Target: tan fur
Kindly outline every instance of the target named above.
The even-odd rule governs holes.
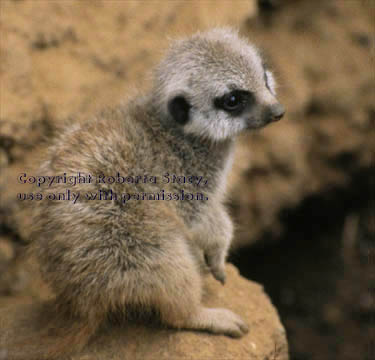
[[[44,343],[42,350],[37,352],[38,359],[55,358],[73,340],[79,350],[111,312],[126,312],[128,306],[134,305],[157,310],[163,323],[171,327],[206,331],[237,337],[243,336],[248,330],[247,325],[236,315],[227,309],[208,309],[201,304],[202,288],[202,275],[209,269],[215,278],[224,283],[225,279],[224,266],[233,231],[232,223],[223,205],[226,175],[230,168],[235,136],[247,127],[258,127],[266,124],[260,116],[266,105],[277,101],[264,82],[264,71],[261,59],[254,47],[228,29],[216,29],[175,43],[155,73],[155,83],[149,94],[130,101],[128,105],[104,112],[95,119],[65,131],[56,139],[50,148],[48,157],[39,173],[50,176],[62,174],[73,175],[80,173],[95,175],[154,175],[160,180],[166,174],[203,176],[207,181],[205,188],[192,185],[140,183],[136,184],[78,184],[70,188],[66,183],[41,188],[45,199],[50,193],[62,193],[68,189],[82,194],[78,202],[45,200],[35,203],[35,220],[33,250],[40,263],[41,272],[56,294],[56,302],[65,315],[56,326],[63,329],[73,318],[76,322],[71,330],[75,333],[59,331],[52,340],[57,344]],[[167,192],[178,192],[182,187],[186,193],[202,192],[208,197],[208,201],[192,200],[179,201],[131,200],[124,204],[113,200],[85,200],[83,193],[111,190],[116,193],[156,193],[163,189]],[[256,104],[244,116],[232,117],[213,105],[213,99],[235,85],[255,94]],[[168,111],[167,102],[177,94],[183,94],[190,103],[189,121],[183,125],[176,124]]]

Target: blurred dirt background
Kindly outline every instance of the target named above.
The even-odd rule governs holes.
[[[53,136],[57,125],[69,117],[73,121],[91,116],[101,109],[127,99],[134,90],[148,88],[149,70],[161,57],[170,37],[180,36],[217,25],[236,26],[262,49],[278,79],[280,99],[287,109],[287,116],[282,121],[263,130],[243,137],[237,149],[236,161],[230,180],[230,199],[228,203],[237,225],[235,244],[231,259],[245,276],[262,283],[274,302],[287,329],[292,360],[375,359],[375,281],[373,172],[375,107],[374,51],[375,45],[375,0],[363,0],[153,1],[0,0],[0,305],[15,302],[19,296],[39,297],[28,293],[33,274],[25,273],[19,260],[28,241],[28,211],[16,198],[16,193],[31,190],[17,182],[17,174],[35,169],[44,138]]]

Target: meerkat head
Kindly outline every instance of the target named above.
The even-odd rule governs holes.
[[[174,42],[165,58],[157,68],[155,74],[155,101],[161,112],[163,118],[173,122],[182,127],[185,133],[218,141],[232,137],[247,129],[254,129],[262,127],[271,122],[281,119],[284,113],[284,107],[276,100],[275,82],[271,72],[266,68],[257,50],[254,46],[238,36],[237,32],[226,28],[217,28],[206,32],[196,34],[189,38]]]

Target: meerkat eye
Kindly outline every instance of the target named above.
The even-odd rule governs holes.
[[[252,95],[250,92],[242,90],[234,90],[214,100],[214,104],[216,108],[223,110],[234,115],[240,115],[242,112],[251,101]]]
[[[241,105],[241,97],[239,94],[233,93],[231,93],[224,97],[223,106],[225,110],[230,111],[237,109],[237,107]]]

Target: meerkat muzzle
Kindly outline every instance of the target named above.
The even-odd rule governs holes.
[[[279,103],[277,103],[272,105],[271,105],[268,110],[268,120],[271,122],[278,121],[283,117],[285,113],[285,109],[284,106]]]

